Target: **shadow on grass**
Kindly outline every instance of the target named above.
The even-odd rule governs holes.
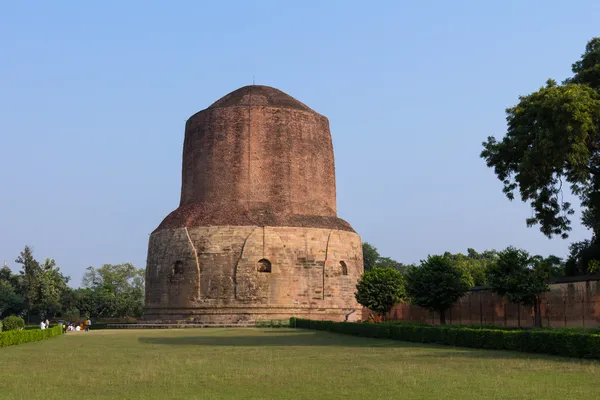
[[[243,330],[236,330],[219,331],[217,336],[208,330],[203,330],[201,335],[193,336],[163,337],[139,337],[138,342],[145,344],[179,346],[199,346],[280,347],[317,347],[324,346],[346,348],[358,347],[369,348],[401,348],[413,350],[423,350],[417,354],[412,354],[411,357],[434,358],[473,358],[502,360],[535,359],[560,362],[577,363],[599,363],[595,360],[586,360],[542,354],[495,350],[462,348],[430,343],[420,343],[360,337],[321,331],[284,330],[266,330],[258,332],[254,335],[242,335]]]
[[[232,346],[257,347],[274,346],[278,347],[295,346],[310,346],[317,347],[321,346],[342,347],[388,347],[392,348],[403,347],[424,347],[424,345],[415,343],[357,337],[325,332],[310,331],[282,330],[262,331],[254,335],[242,335],[243,330],[221,332],[217,335],[207,335],[168,337],[141,337],[137,340],[141,343],[170,345],[215,346]],[[211,333],[208,330],[202,333]]]
[[[483,359],[506,360],[514,359],[515,360],[537,360],[552,361],[564,363],[593,364],[598,364],[599,360],[576,358],[554,355],[501,350],[474,349],[453,347],[441,345],[434,345],[438,348],[451,348],[451,351],[440,351],[420,354],[416,357],[423,358],[448,358],[461,359],[476,358]]]

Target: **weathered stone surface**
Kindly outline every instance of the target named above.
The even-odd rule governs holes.
[[[150,236],[146,299],[146,320],[177,320],[194,316],[202,322],[226,322],[265,319],[275,319],[309,315],[313,318],[343,319],[346,314],[356,311],[350,319],[360,316],[360,307],[354,299],[355,286],[362,272],[362,252],[360,238],[354,232],[309,228],[287,227],[226,226],[214,227],[179,228],[157,232]],[[261,272],[260,260],[268,260],[272,272]],[[182,272],[177,272],[176,265],[183,265]]]
[[[148,250],[145,318],[149,320],[173,320],[195,318],[202,322],[224,323],[306,316],[339,320],[355,310],[350,319],[359,318],[359,307],[354,298],[355,286],[362,272],[362,252],[360,239],[347,222],[337,217],[336,209],[334,157],[328,119],[279,90],[262,86],[249,86],[234,91],[190,118],[186,123],[183,159],[181,202],[179,208],[168,215],[151,236]]]

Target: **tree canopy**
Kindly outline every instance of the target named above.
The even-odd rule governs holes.
[[[548,285],[544,282],[546,270],[543,268],[534,268],[539,261],[532,257],[524,250],[509,247],[500,252],[497,261],[488,268],[487,273],[488,282],[492,290],[498,294],[506,297],[508,301],[527,306],[534,306],[535,320],[536,326],[541,326],[539,303],[539,295],[549,290]]]
[[[573,205],[563,199],[563,190],[567,188],[580,199],[582,211],[582,223],[592,231],[594,240],[600,240],[600,38],[594,38],[588,42],[586,49],[580,60],[571,65],[574,76],[559,85],[550,78],[544,87],[528,95],[519,97],[519,104],[507,109],[507,134],[499,141],[491,135],[483,145],[481,156],[503,184],[503,191],[511,201],[518,189],[522,201],[530,203],[534,214],[526,220],[528,226],[539,225],[542,233],[549,237],[558,235],[566,239],[571,228],[571,217],[574,213]]]
[[[389,257],[382,257],[376,247],[367,242],[363,242],[362,248],[363,250],[363,258],[364,270],[367,271],[374,268],[392,268],[397,270],[402,273],[406,270],[407,266]]]
[[[438,312],[440,316],[440,323],[445,324],[445,313],[452,305],[455,302],[474,286],[472,275],[465,269],[458,266],[456,261],[453,257],[436,255],[434,256],[428,256],[427,260],[421,261],[421,266],[409,268],[405,277],[406,281],[405,285],[407,294],[411,301],[415,304]]]
[[[74,289],[68,286],[69,277],[63,275],[53,259],[47,259],[42,263],[35,259],[31,247],[26,246],[15,262],[21,265],[21,270],[15,274],[6,266],[0,268],[0,316],[17,315],[38,319],[61,317],[76,320],[82,317],[109,318],[136,317],[142,314],[144,299],[144,289],[145,269],[136,269],[132,264],[106,264],[98,268],[89,267],[84,275],[82,288]]]
[[[399,271],[392,268],[379,268],[377,267],[365,272],[356,287],[355,297],[358,303],[379,314],[384,314],[390,311],[394,305],[398,303],[403,299],[405,295],[403,282],[404,280],[402,275]]]

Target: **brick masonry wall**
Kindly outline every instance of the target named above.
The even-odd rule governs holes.
[[[359,319],[361,309],[354,297],[355,286],[363,271],[361,240],[355,232],[326,229],[293,227],[221,226],[167,229],[152,233],[149,244],[146,279],[146,301],[145,320],[173,320],[194,318],[200,322],[242,322],[250,320],[287,318],[294,316],[322,319],[343,320],[346,314],[354,311],[349,320]],[[261,259],[270,262],[272,272],[259,272]]]
[[[550,284],[550,291],[543,295],[541,303],[542,325],[548,327],[600,327],[600,278],[579,281],[556,283]],[[447,323],[453,324],[519,326],[533,326],[533,309],[507,302],[503,297],[496,295],[488,290],[478,290],[470,292],[453,305],[447,314]],[[438,314],[411,304],[397,304],[387,316],[387,319],[398,320],[410,320],[436,324],[440,322]],[[363,308],[362,319],[368,318],[369,310]]]

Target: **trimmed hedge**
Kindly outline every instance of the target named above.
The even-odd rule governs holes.
[[[41,329],[33,330],[18,330],[8,331],[0,333],[0,347],[4,347],[14,345],[30,342],[38,341],[49,338],[62,335],[62,330],[61,326],[55,326],[51,328],[42,330]]]
[[[384,323],[379,324],[323,321],[319,321],[295,318],[291,318],[289,325],[293,327],[329,331],[339,333],[372,338],[381,338],[422,343],[431,343],[463,347],[499,350],[506,350],[573,357],[600,359],[600,335],[594,334],[555,330],[508,330],[443,326],[425,326]]]

